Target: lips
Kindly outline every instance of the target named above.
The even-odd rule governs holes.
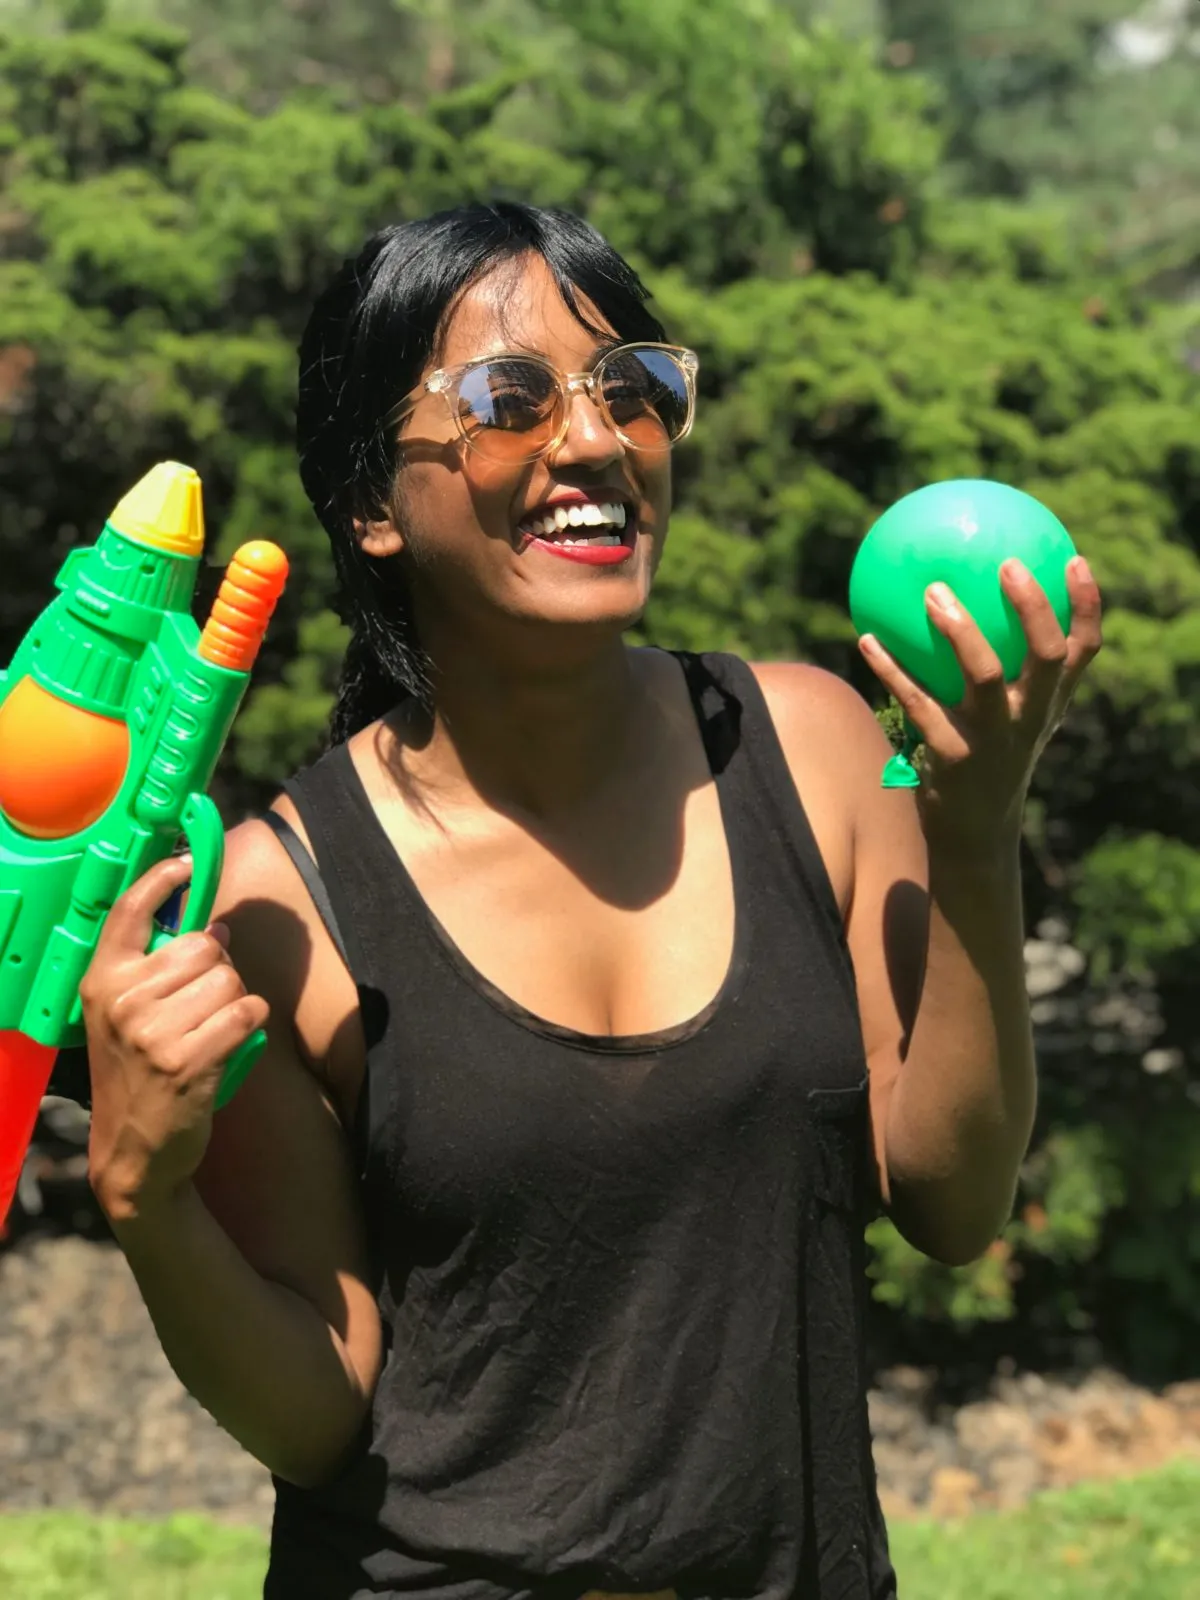
[[[594,566],[614,566],[628,560],[633,552],[632,546],[619,542],[611,544],[580,543],[575,545],[535,539],[529,547],[558,558]]]
[[[636,531],[636,513],[633,507],[605,490],[590,494],[580,491],[556,496],[525,517],[517,528],[523,548],[534,548],[559,558],[595,566],[613,566],[625,561],[632,553]]]
[[[590,544],[621,543],[623,533],[631,519],[625,502],[607,499],[580,498],[548,503],[523,519],[518,528],[521,537],[557,544]]]

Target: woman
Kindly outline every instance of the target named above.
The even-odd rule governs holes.
[[[1069,639],[1029,574],[1010,563],[1003,582],[1031,643],[1027,673],[1015,687],[951,593],[930,592],[930,615],[955,648],[970,689],[958,711],[940,710],[868,639],[866,657],[927,739],[928,767],[918,796],[880,789],[885,737],[856,693],[821,670],[628,649],[622,636],[646,606],[671,511],[671,450],[691,421],[695,358],[668,345],[634,274],[587,225],[562,212],[472,206],[376,236],[319,301],[302,345],[298,421],[303,482],[331,539],[354,628],[328,753],[231,838],[217,924],[146,957],[151,915],[188,871],[164,862],[115,907],[84,991],[94,1098],[90,1175],[180,1379],[278,1479],[267,1596],[452,1595],[458,1600],[592,1592],[878,1600],[895,1592],[871,1465],[863,1352],[863,1219],[880,1199],[915,1246],[949,1263],[977,1258],[1007,1219],[1035,1105],[1034,1059],[1023,977],[1017,838],[1031,769],[1099,640],[1099,595],[1083,561],[1072,563]],[[221,1061],[269,1015],[270,1048],[234,1103],[212,1116]]]

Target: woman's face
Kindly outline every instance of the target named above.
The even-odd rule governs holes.
[[[645,452],[626,446],[585,393],[572,395],[566,437],[550,455],[517,465],[490,460],[464,442],[441,394],[425,394],[401,426],[401,463],[391,519],[366,524],[363,547],[376,556],[400,555],[410,588],[418,634],[435,660],[458,640],[532,643],[598,630],[615,633],[636,620],[644,609],[665,537],[671,498],[670,451]],[[609,337],[601,342],[571,315],[542,257],[534,255],[498,269],[467,291],[453,309],[440,346],[424,375],[484,356],[525,353],[542,355],[563,373],[587,372],[617,334],[586,300],[581,309]],[[546,520],[559,508],[621,505],[626,518],[621,555],[610,545],[602,563],[572,555],[562,540],[593,537],[597,529],[588,523],[546,536]],[[556,634],[528,626],[541,623],[558,626]]]

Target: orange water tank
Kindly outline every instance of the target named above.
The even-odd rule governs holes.
[[[130,734],[124,722],[95,714],[59,699],[27,676],[14,687],[0,707],[0,811],[14,827],[31,837],[49,839],[69,837],[94,823],[115,799],[124,780],[130,757]]]

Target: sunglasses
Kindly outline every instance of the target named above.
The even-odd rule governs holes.
[[[590,372],[567,374],[539,355],[509,355],[481,358],[435,372],[397,406],[390,421],[396,427],[427,393],[443,395],[462,440],[473,450],[492,461],[517,466],[554,452],[563,442],[569,428],[571,399],[575,393],[585,393],[623,443],[638,452],[663,453],[685,437],[693,425],[698,357],[690,350],[665,344],[639,343],[613,346],[599,357]]]

